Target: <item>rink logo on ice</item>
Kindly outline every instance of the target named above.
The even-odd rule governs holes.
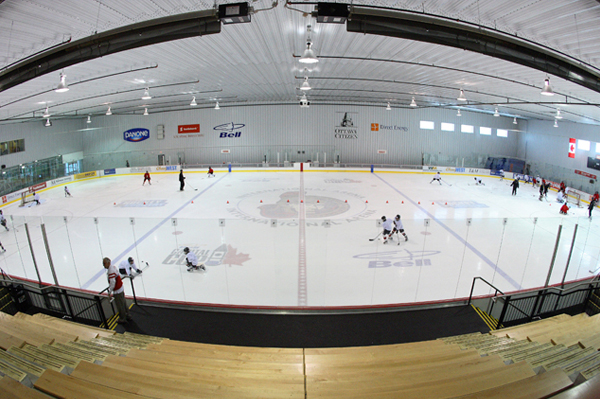
[[[206,266],[232,265],[243,266],[244,262],[251,260],[250,256],[248,254],[238,253],[236,249],[227,244],[223,244],[215,249],[201,249],[198,247],[189,246],[190,250],[197,256],[199,263],[202,263]],[[172,251],[162,263],[165,265],[173,265],[186,266],[186,255],[182,250],[186,247],[182,246],[181,247]]]
[[[129,201],[124,201],[118,204],[119,207],[161,207],[166,205],[167,204],[167,200],[128,200]]]
[[[441,251],[421,251],[399,250],[400,251],[378,252],[356,255],[352,258],[369,260],[368,267],[371,268],[406,267],[418,266],[432,266],[431,257],[441,253]]]
[[[344,183],[360,183],[362,182],[357,180],[345,178],[343,179],[325,179],[324,182],[329,184]]]
[[[150,131],[147,129],[139,128],[136,128],[125,131],[123,134],[124,134],[124,139],[125,141],[134,142],[139,142],[148,139],[150,136]]]
[[[245,124],[231,122],[213,127],[212,129],[220,132],[219,138],[240,138],[242,133],[241,130],[244,126],[245,128]]]

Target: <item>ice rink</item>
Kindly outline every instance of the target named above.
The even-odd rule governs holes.
[[[511,195],[510,179],[482,175],[484,186],[477,186],[472,175],[443,175],[443,183],[431,182],[434,173],[421,171],[317,169],[303,171],[278,169],[217,171],[214,178],[207,178],[205,171],[186,171],[186,191],[179,191],[178,173],[153,175],[152,185],[142,186],[143,174],[96,178],[67,184],[73,196],[65,199],[63,185],[40,192],[42,204],[19,207],[16,203],[2,208],[8,219],[10,231],[1,230],[0,239],[7,251],[0,256],[0,267],[9,274],[37,281],[34,257],[43,282],[54,283],[49,258],[54,264],[58,284],[98,292],[108,286],[101,258],[108,255],[117,264],[131,255],[139,266],[150,266],[134,280],[137,297],[212,304],[262,306],[363,306],[435,301],[468,296],[473,278],[480,275],[505,293],[545,285],[560,225],[562,230],[550,284],[560,283],[569,261],[566,281],[589,277],[599,267],[600,233],[597,219],[588,220],[586,207],[573,207],[568,216],[560,216],[555,190],[548,193],[548,200],[538,201],[538,190],[522,182],[516,196]],[[409,240],[397,240],[384,245],[380,237],[372,241],[382,229],[376,224],[382,215],[392,218],[399,213]],[[189,246],[207,267],[207,272],[187,272],[182,249]],[[479,283],[475,293],[479,295],[491,293],[489,288]],[[42,228],[47,232],[49,252],[43,240]],[[131,287],[126,280],[126,294],[131,296]],[[26,238],[29,230],[33,253]],[[570,253],[575,227],[578,231]]]

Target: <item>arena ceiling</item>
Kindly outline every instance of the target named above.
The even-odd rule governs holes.
[[[314,108],[322,104],[347,104],[415,109],[409,105],[414,97],[417,107],[446,108],[493,114],[524,119],[554,120],[559,109],[562,120],[600,125],[600,3],[594,0],[505,0],[409,1],[359,0],[330,2],[317,7],[317,2],[256,0],[248,2],[251,22],[227,24],[226,16],[219,15],[219,6],[237,3],[230,1],[155,0],[56,0],[50,1],[0,0],[0,124],[37,120],[42,121],[47,106],[52,119],[104,116],[110,105],[113,115],[150,114],[190,109],[193,97],[200,108],[252,105],[298,103],[304,93]],[[326,19],[332,2],[343,6],[349,17],[341,23],[321,23],[317,19]],[[307,25],[311,25],[310,39],[319,63],[303,64],[298,61],[307,47]],[[70,91],[54,92],[63,73]],[[546,77],[555,95],[541,95]],[[311,90],[299,90],[307,76]],[[145,89],[149,89],[150,99],[142,99]],[[457,99],[462,88],[467,101]]]

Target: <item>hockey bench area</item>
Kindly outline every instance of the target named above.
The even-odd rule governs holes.
[[[179,191],[179,167],[131,168],[92,172],[34,189],[41,196],[41,205],[18,207],[19,192],[3,208],[11,230],[0,232],[0,239],[7,250],[0,258],[0,265],[7,274],[32,280],[54,283],[51,260],[59,285],[98,292],[107,286],[101,258],[108,255],[115,264],[131,256],[139,263],[148,262],[151,267],[133,281],[137,297],[168,301],[225,305],[276,307],[355,307],[444,301],[467,297],[474,277],[480,276],[506,293],[544,285],[551,265],[549,284],[586,279],[599,272],[600,232],[597,219],[588,219],[587,196],[580,196],[581,208],[573,204],[568,215],[560,215],[554,189],[540,202],[538,189],[522,180],[516,195],[511,195],[511,172],[502,180],[485,169],[427,168],[416,169],[340,168],[311,168],[306,165],[299,168],[215,168],[215,177],[209,178],[205,169],[184,169],[186,190]],[[396,238],[385,246],[380,238],[369,241],[381,232],[380,217],[392,218],[399,214],[409,241]],[[188,246],[206,266],[207,272],[187,273],[183,251]],[[488,286],[477,285],[474,296],[493,293]],[[142,185],[144,170],[151,172],[152,185]],[[442,181],[431,181],[436,171],[441,171]],[[65,197],[64,185],[68,185],[72,197]],[[481,177],[483,185],[476,184],[474,177]]]

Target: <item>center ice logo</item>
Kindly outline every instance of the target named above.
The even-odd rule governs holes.
[[[150,132],[148,129],[136,128],[135,129],[131,129],[124,132],[124,140],[126,141],[133,142],[137,142],[145,140],[149,138],[150,136]]]
[[[432,265],[430,257],[438,254],[442,251],[411,251],[406,249],[404,250],[385,252],[378,252],[356,255],[352,258],[363,259],[368,259],[369,261],[368,267],[371,268],[404,267],[420,266],[430,266]]]

